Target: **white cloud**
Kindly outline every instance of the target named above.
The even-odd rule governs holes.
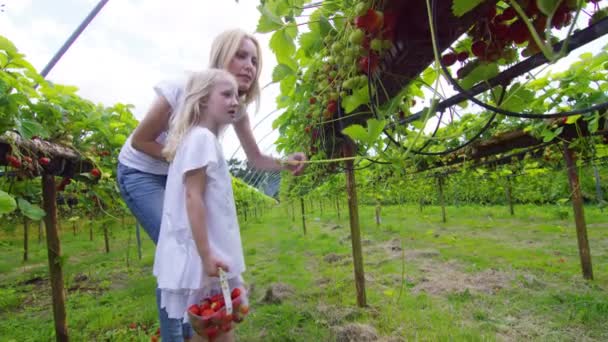
[[[50,73],[48,78],[56,82],[78,86],[80,95],[93,101],[111,105],[118,102],[135,104],[135,117],[142,118],[154,96],[152,86],[160,80],[178,77],[182,71],[202,69],[207,66],[210,47],[215,36],[226,29],[238,27],[254,33],[259,15],[256,7],[258,1],[242,1],[180,0],[121,0],[108,2]],[[12,40],[40,71],[80,22],[98,2],[93,0],[60,0],[52,2],[57,11],[44,11],[43,5],[50,5],[36,1],[15,1],[6,5],[11,8],[0,21],[0,32]],[[264,50],[263,54],[264,66],[261,77],[261,84],[269,83],[276,60],[268,47],[269,35],[257,35]],[[252,125],[275,108],[274,100],[278,94],[278,87],[269,87],[263,92],[260,113],[254,116],[254,107],[250,108]],[[231,130],[224,137],[225,152],[228,157],[238,147],[238,141]],[[272,121],[277,114],[253,131],[256,138],[260,139],[270,131]],[[262,150],[279,135],[275,132],[260,144]],[[243,157],[242,151],[238,156]]]

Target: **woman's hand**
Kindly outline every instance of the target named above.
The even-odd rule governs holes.
[[[222,261],[216,258],[212,255],[207,256],[209,257],[203,258],[203,265],[205,273],[210,277],[219,277],[219,268],[221,267],[225,272],[229,272],[228,266]]]
[[[293,175],[300,175],[303,171],[305,167],[307,159],[304,153],[300,152],[296,152],[288,156],[287,160],[285,164],[285,168],[289,170]]]

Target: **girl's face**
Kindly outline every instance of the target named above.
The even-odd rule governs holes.
[[[225,78],[218,81],[214,87],[209,97],[207,104],[207,114],[214,124],[219,126],[233,123],[237,118],[239,111],[238,89],[237,84],[233,79]]]
[[[248,38],[244,38],[241,43],[239,48],[228,65],[228,71],[235,76],[238,84],[238,89],[241,94],[249,91],[256,77],[258,69],[258,59],[257,48],[253,41]]]

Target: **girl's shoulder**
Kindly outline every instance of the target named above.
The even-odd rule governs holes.
[[[218,140],[213,133],[208,129],[204,127],[200,126],[193,126],[188,132],[184,140],[189,142],[208,143],[214,143]]]

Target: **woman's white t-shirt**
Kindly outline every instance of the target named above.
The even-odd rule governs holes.
[[[228,278],[238,277],[245,269],[241,240],[230,174],[219,142],[214,134],[206,128],[197,126],[191,129],[184,137],[169,168],[164,201],[162,220],[158,244],[156,250],[153,272],[156,277],[163,297],[172,298],[165,293],[188,295],[202,288],[209,279],[206,274],[193,237],[186,208],[185,186],[184,181],[186,172],[206,167],[206,187],[204,191],[204,201],[209,244],[212,253],[229,267]],[[163,299],[164,306],[175,307]]]
[[[166,161],[157,159],[135,149],[132,145],[132,137],[132,133],[122,147],[118,157],[119,162],[127,167],[136,169],[143,172],[160,175],[166,175],[169,165]],[[170,118],[177,111],[183,103],[184,90],[186,83],[185,79],[166,81],[161,82],[154,87],[154,90],[158,96],[164,97],[171,107]],[[166,140],[167,132],[165,131],[158,136],[155,141],[164,146]]]

